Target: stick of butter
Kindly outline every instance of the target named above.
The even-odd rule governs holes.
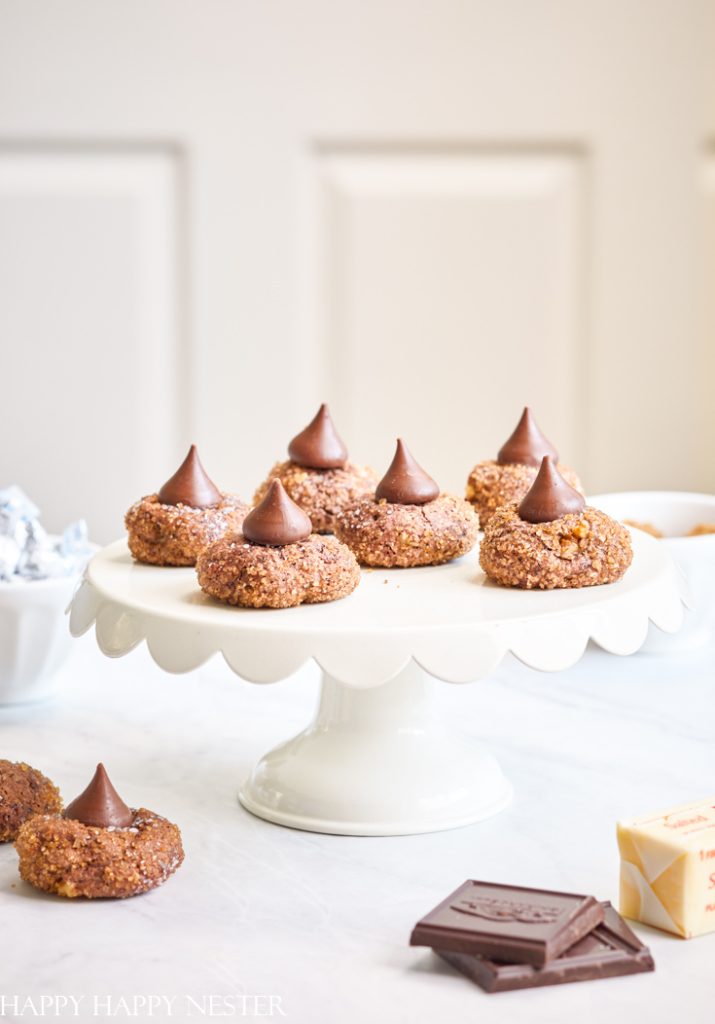
[[[715,797],[662,812],[619,822],[616,828],[621,859],[620,892],[620,913],[626,917],[690,938],[715,929]]]

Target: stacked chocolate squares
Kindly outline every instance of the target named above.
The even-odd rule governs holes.
[[[489,993],[611,977],[655,970],[652,956],[609,902],[599,902],[594,897],[469,880],[416,924],[409,944],[428,947]]]

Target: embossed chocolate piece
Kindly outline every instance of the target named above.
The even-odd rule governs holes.
[[[556,464],[558,460],[558,454],[553,446],[540,430],[531,413],[529,407],[525,407],[517,426],[512,434],[499,451],[497,458],[497,462],[502,465],[511,464],[520,464],[538,467],[541,463],[544,456],[549,454]]]
[[[518,507],[521,520],[535,524],[555,521],[568,514],[581,512],[585,507],[585,499],[581,494],[568,484],[559,472],[548,455],[543,458],[539,472],[532,486]]]
[[[337,432],[329,412],[327,404],[323,403],[315,416],[305,429],[292,439],[288,448],[289,457],[295,463],[305,468],[322,469],[336,469],[344,467],[348,456],[347,448]]]
[[[395,455],[389,468],[377,487],[375,494],[376,500],[384,500],[392,504],[423,505],[439,497],[440,490],[438,485],[417,463],[402,440],[398,439]]]
[[[436,950],[467,954],[477,954],[501,961],[530,964],[540,967],[557,957],[599,924],[604,918],[604,908],[592,897],[469,880],[415,925],[409,944],[430,946]]]
[[[654,963],[650,951],[638,938],[609,902],[603,902],[604,921],[588,934],[576,942],[559,957],[538,968],[528,964],[507,963],[477,955],[436,950],[437,954],[489,993],[613,977],[653,971]]]
[[[265,497],[258,506],[247,515],[243,523],[242,531],[244,538],[253,544],[271,546],[283,546],[305,540],[311,535],[312,529],[311,520],[303,510],[291,500],[280,481],[275,479],[271,484]]]
[[[184,461],[174,475],[164,484],[158,493],[159,502],[166,505],[177,505],[181,504],[197,508],[206,508],[218,505],[222,499],[221,494],[206,473],[201,463],[196,449],[196,445],[192,444]]]
[[[67,806],[63,816],[68,819],[75,820],[87,825],[99,827],[126,827],[132,824],[134,815],[131,809],[124,803],[112,784],[102,763],[99,763],[91,781],[84,791]]]

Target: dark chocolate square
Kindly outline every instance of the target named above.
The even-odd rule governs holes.
[[[527,963],[539,967],[554,959],[592,930],[603,920],[603,908],[594,897],[469,880],[415,925],[410,941],[410,945],[426,945],[441,951],[479,955],[511,963]]]
[[[559,957],[540,968],[527,964],[504,963],[477,955],[434,950],[445,960],[489,993],[553,985],[654,971],[655,967],[651,953],[608,902],[603,902],[604,921],[590,933],[578,941]]]

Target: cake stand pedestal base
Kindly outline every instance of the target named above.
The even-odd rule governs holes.
[[[513,792],[494,757],[474,742],[442,725],[433,713],[431,697],[435,680],[413,662],[387,683],[366,689],[349,687],[324,674],[316,718],[303,732],[263,756],[239,792],[240,803],[250,812],[269,821],[294,828],[331,834],[377,836],[423,833],[465,826],[496,814],[508,804]]]

